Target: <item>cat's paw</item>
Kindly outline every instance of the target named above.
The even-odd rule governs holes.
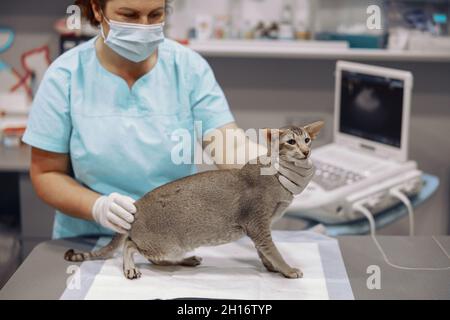
[[[85,261],[85,258],[83,253],[76,253],[72,248],[65,253],[64,258],[66,261],[75,262],[81,262]]]
[[[138,268],[129,268],[124,270],[124,274],[127,279],[131,280],[140,278],[142,274],[141,273]]]
[[[291,279],[295,279],[302,278],[303,276],[303,272],[300,270],[296,268],[291,268],[286,272],[282,272],[283,275],[287,278]]]
[[[184,266],[194,267],[200,265],[202,261],[202,258],[197,256],[193,256],[186,258],[182,260],[181,265]]]

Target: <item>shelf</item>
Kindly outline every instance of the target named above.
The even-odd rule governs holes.
[[[190,48],[207,57],[255,58],[284,58],[332,60],[339,59],[366,60],[401,61],[426,62],[450,62],[450,52],[409,51],[377,49],[349,49],[347,42],[307,41],[274,41],[269,40],[265,41],[255,40],[212,40],[210,41],[192,41],[188,44]]]

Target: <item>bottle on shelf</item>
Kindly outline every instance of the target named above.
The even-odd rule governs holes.
[[[260,21],[256,26],[254,29],[253,34],[253,38],[256,39],[262,39],[267,37],[267,33],[266,28],[264,22]]]
[[[280,22],[278,27],[279,29],[278,34],[278,38],[282,40],[293,40],[295,37],[294,30],[294,26],[293,9],[292,2],[289,0],[285,0],[284,3],[281,16]]]
[[[296,0],[295,5],[294,11],[295,21],[294,25],[295,31],[295,38],[299,40],[309,40],[312,38],[311,25],[311,20],[313,15],[312,8],[312,3],[308,0]]]

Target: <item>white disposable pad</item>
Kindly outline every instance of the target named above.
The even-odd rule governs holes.
[[[60,298],[65,299],[161,299],[194,298],[251,299],[354,299],[351,290],[342,260],[337,241],[332,239],[308,232],[274,232],[273,239],[287,263],[302,270],[305,276],[300,279],[286,279],[279,274],[268,272],[262,264],[251,241],[247,237],[236,242],[215,247],[205,247],[197,249],[193,254],[203,258],[202,264],[196,268],[176,266],[165,267],[153,265],[139,255],[135,255],[135,260],[142,273],[142,278],[135,280],[127,280],[122,274],[122,254],[106,261],[84,262],[78,272],[81,277],[81,288],[68,290]]]

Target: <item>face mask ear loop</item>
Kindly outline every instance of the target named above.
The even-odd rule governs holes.
[[[101,35],[102,36],[104,43],[106,41],[106,37],[104,33],[103,25],[101,24],[100,23]]]
[[[103,25],[102,22],[100,24],[101,34],[104,40],[104,42],[106,41],[106,37],[104,31]],[[110,23],[104,14],[102,9],[100,9],[101,13],[101,14],[103,18],[110,27]]]

